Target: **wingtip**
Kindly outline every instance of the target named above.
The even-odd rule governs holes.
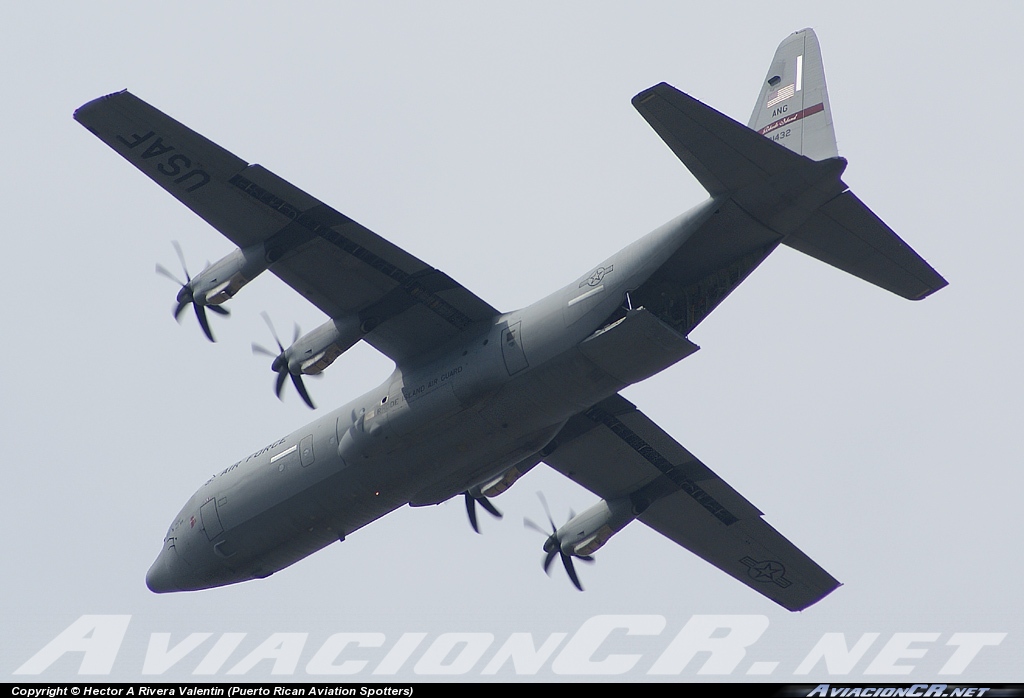
[[[909,300],[914,301],[920,301],[925,299],[949,285],[949,282],[944,278],[940,276],[936,282],[929,288],[916,297],[909,297]]]
[[[73,118],[77,121],[81,122],[82,121],[81,117],[87,114],[93,107],[119,95],[129,92],[126,88],[121,90],[104,95],[89,101],[77,108],[73,113]]]
[[[654,94],[660,90],[668,89],[675,90],[672,86],[665,82],[661,82],[644,90],[637,94],[632,98],[631,103],[636,107],[646,102],[656,95]]]

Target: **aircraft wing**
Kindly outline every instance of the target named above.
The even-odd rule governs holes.
[[[608,501],[637,492],[653,501],[637,519],[708,561],[741,582],[792,611],[808,608],[839,586],[839,582],[763,520],[761,512],[627,400],[616,394],[570,420],[556,439],[553,450],[543,458],[547,464]]]
[[[364,339],[397,362],[435,348],[475,323],[492,318],[498,311],[446,275],[260,166],[251,165],[124,90],[89,102],[76,111],[75,119],[242,249],[264,243],[271,271],[332,318],[357,316],[372,329]]]

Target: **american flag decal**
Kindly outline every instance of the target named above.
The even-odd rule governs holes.
[[[795,85],[791,83],[774,92],[769,93],[766,108],[769,108],[780,102],[790,98],[795,95]]]

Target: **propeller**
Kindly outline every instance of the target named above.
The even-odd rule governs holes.
[[[218,314],[225,316],[231,315],[227,309],[217,305],[207,305],[198,301],[195,297],[192,285],[192,279],[188,272],[183,253],[180,245],[175,239],[172,244],[180,261],[186,280],[182,281],[160,264],[156,264],[156,272],[170,279],[181,286],[176,298],[177,303],[173,312],[175,318],[180,324],[182,312],[188,304],[192,305],[199,324],[206,336],[211,342],[215,341],[205,312],[206,308]]]
[[[570,580],[579,591],[584,591],[572,561],[573,556],[564,552],[561,546],[561,542],[558,536],[558,528],[555,524],[545,498],[539,490],[537,494],[541,502],[551,528],[550,534],[543,528],[528,518],[524,518],[524,525],[528,528],[535,530],[547,537],[543,547],[545,555],[542,565],[545,572],[550,576],[550,567],[555,557],[559,555]],[[593,562],[593,556],[574,556],[587,563]],[[576,515],[570,510],[569,521]]]
[[[489,500],[486,496],[474,494],[472,490],[468,490],[463,493],[467,512],[472,528],[476,533],[480,533],[476,511],[476,504],[478,503],[489,513],[496,518],[501,519],[503,515]]]
[[[278,374],[275,384],[275,392],[278,398],[283,400],[282,393],[286,380],[290,376],[292,382],[303,401],[313,410],[315,407],[303,382],[301,373],[294,373],[290,371],[288,357],[268,314],[264,310],[261,314],[267,324],[279,350],[276,354],[272,351],[254,342],[252,348],[254,354],[262,354],[274,358],[271,368]],[[293,345],[299,338],[302,331],[296,322],[294,332]]]

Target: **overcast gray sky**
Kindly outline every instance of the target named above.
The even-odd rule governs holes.
[[[343,656],[370,662],[353,680],[365,680],[404,633],[427,633],[395,678],[422,681],[430,645],[451,633],[491,633],[494,642],[463,677],[478,681],[488,660],[513,632],[574,635],[592,617],[607,614],[663,616],[664,631],[644,638],[613,632],[599,652],[641,655],[633,669],[612,679],[649,680],[647,672],[683,626],[698,615],[765,616],[769,626],[730,675],[698,675],[703,659],[685,666],[683,680],[748,680],[754,662],[778,662],[770,681],[862,681],[871,660],[899,633],[913,633],[907,678],[939,678],[955,633],[1007,633],[1000,645],[982,650],[956,681],[1024,681],[1020,496],[1022,408],[1019,188],[1023,9],[1019,3],[758,3],[271,3],[180,3],[165,5],[112,3],[9,4],[0,34],[5,110],[0,171],[5,227],[1,421],[4,449],[0,680],[13,680],[12,672],[83,614],[132,615],[111,678],[137,679],[153,633],[214,635],[157,679],[188,679],[221,633],[247,633],[217,679],[278,632],[307,634],[290,679],[308,681],[307,662],[334,632],[383,633],[381,648],[354,648]],[[180,327],[170,318],[176,287],[153,272],[154,262],[178,268],[170,240],[180,240],[193,273],[232,250],[228,242],[72,120],[76,106],[124,87],[250,162],[258,162],[448,274],[503,311],[521,307],[558,288],[644,233],[703,200],[706,194],[629,104],[634,93],[663,80],[745,123],[775,48],[790,32],[813,26],[821,43],[840,153],[851,161],[844,181],[949,280],[950,286],[922,303],[910,303],[784,248],[776,253],[691,336],[702,351],[624,394],[762,510],[769,522],[845,584],[809,611],[792,615],[640,524],[632,524],[579,570],[587,592],[576,593],[560,570],[541,572],[541,537],[523,528],[522,517],[543,518],[535,492],[543,489],[558,519],[597,498],[541,465],[495,502],[506,518],[482,517],[483,536],[472,533],[460,499],[434,508],[401,510],[267,580],[196,593],[154,596],[143,583],[170,519],[207,476],[313,419],[292,391],[276,401],[271,371],[248,345],[271,341],[258,313],[266,309],[281,328],[314,328],[325,318],[275,277],[265,274],[231,302],[232,318],[211,318],[219,343],[208,344],[189,315]],[[363,344],[344,356],[310,390],[327,410],[384,381],[391,362]],[[880,636],[849,674],[793,673],[825,633],[841,633],[850,647],[867,632]],[[81,654],[54,662],[37,680],[77,678]],[[276,666],[265,659],[238,679],[261,680]],[[549,661],[525,680],[559,680]],[[509,663],[494,678],[516,679]]]

